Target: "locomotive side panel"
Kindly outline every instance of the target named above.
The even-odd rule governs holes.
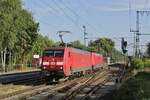
[[[71,62],[72,62],[70,58],[70,50],[67,48],[65,48],[64,51],[64,56],[63,60],[64,64],[63,68],[64,76],[68,76],[71,75],[70,70]]]
[[[70,76],[74,74],[81,73],[86,71],[93,70],[95,68],[100,67],[100,65],[104,63],[103,58],[104,57],[98,54],[85,51],[77,49],[71,48],[65,47],[67,48],[55,48],[45,49],[43,57],[42,65],[42,69],[50,74],[53,73],[55,74],[62,73],[62,76],[66,76],[64,77]]]
[[[92,53],[94,61],[93,64],[95,68],[99,68],[100,67],[104,64],[103,57],[104,56],[94,53]]]
[[[72,49],[69,50],[70,54],[70,58],[69,56],[70,62],[71,62],[69,68],[70,66],[70,73],[83,71],[90,69],[92,69],[92,68],[91,53],[82,51],[80,49],[80,51]]]

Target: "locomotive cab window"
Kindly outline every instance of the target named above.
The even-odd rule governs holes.
[[[58,51],[51,50],[47,50],[44,52],[44,56],[51,57],[63,57],[64,53],[64,51],[62,50],[56,50]]]
[[[47,51],[44,52],[44,56],[50,57],[54,57],[54,51],[45,50]]]
[[[54,56],[57,57],[63,57],[64,55],[64,51],[54,51]]]

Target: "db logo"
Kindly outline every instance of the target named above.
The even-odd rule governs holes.
[[[51,65],[55,65],[55,62],[51,62]]]

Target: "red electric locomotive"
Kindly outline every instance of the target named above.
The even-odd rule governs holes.
[[[44,51],[44,53],[42,59],[42,67],[41,65],[42,70],[46,76],[52,76],[56,77],[61,76],[65,77],[74,75],[79,74],[83,74],[87,72],[88,71],[93,70],[100,67],[100,66],[104,64],[104,61],[103,56],[95,53],[89,52],[83,50],[67,47],[62,47],[56,48],[57,47],[53,48],[46,48]]]

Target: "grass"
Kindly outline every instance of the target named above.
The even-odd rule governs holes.
[[[4,95],[15,92],[21,90],[25,89],[30,87],[30,86],[16,85],[11,84],[7,85],[2,85],[1,83],[0,88],[0,95]]]
[[[143,72],[139,72],[134,76],[128,79],[121,87],[118,91],[117,90],[113,97],[113,100],[150,100],[150,72],[148,71],[141,71]]]

